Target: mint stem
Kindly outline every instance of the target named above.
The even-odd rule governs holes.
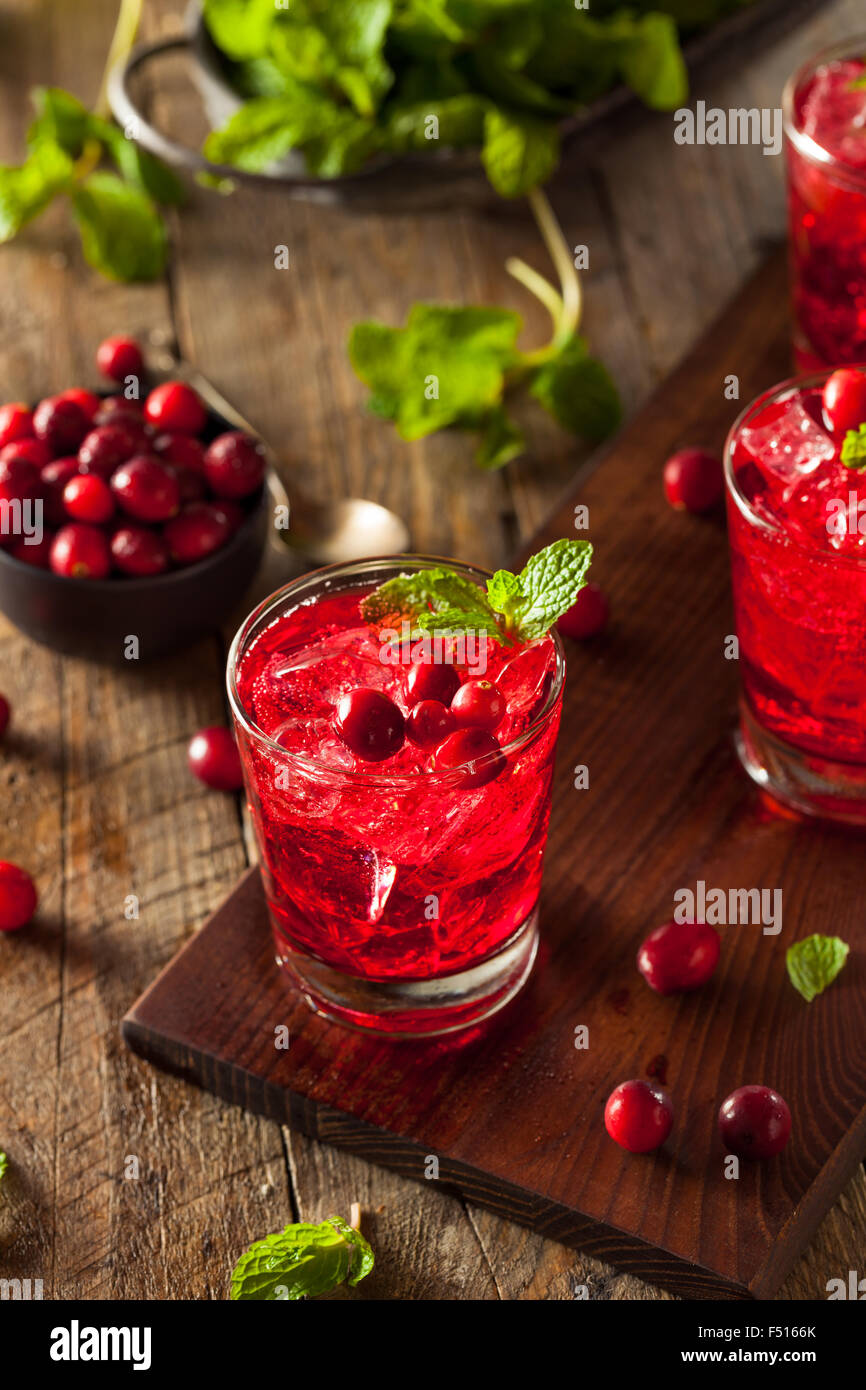
[[[553,323],[553,336],[549,344],[523,356],[526,368],[534,368],[557,354],[578,330],[582,314],[583,301],[581,284],[572,260],[571,253],[554,212],[547,197],[540,188],[534,188],[527,195],[533,214],[560,280],[561,293],[545,278],[519,258],[513,257],[506,262],[506,270],[537,298],[549,312]]]
[[[97,115],[107,118],[111,115],[107,92],[109,76],[114,67],[126,58],[133,47],[141,19],[143,7],[143,0],[121,0],[115,30],[111,41],[94,111]]]

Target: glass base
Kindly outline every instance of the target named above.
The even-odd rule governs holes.
[[[426,980],[375,980],[344,974],[296,948],[275,926],[278,962],[315,1012],[356,1029],[396,1038],[421,1038],[438,1036],[471,1027],[492,1016],[514,998],[528,979],[536,957],[538,942],[537,913],[535,909],[496,955],[471,968],[455,974]]]
[[[761,726],[743,699],[740,709],[740,726],[735,737],[736,749],[742,765],[753,780],[775,800],[804,814],[858,826],[866,826],[866,765],[828,759],[790,745]]]

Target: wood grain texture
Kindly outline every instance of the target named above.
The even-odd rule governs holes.
[[[567,1298],[586,1283],[592,1297],[654,1297],[658,1290],[459,1200],[368,1165],[349,1154],[228,1107],[126,1057],[117,1045],[117,1022],[130,1001],[217,903],[247,857],[236,809],[190,785],[184,770],[184,743],[198,725],[222,717],[219,644],[205,644],[129,689],[119,676],[104,686],[93,671],[39,650],[0,623],[0,684],[19,714],[0,755],[3,810],[0,853],[33,869],[44,896],[35,931],[0,945],[0,1142],[13,1160],[0,1203],[0,1274],[44,1278],[46,1296],[225,1297],[229,1266],[248,1242],[298,1214],[342,1211],[359,1194],[375,1213],[378,1297]],[[506,303],[526,315],[525,341],[540,342],[548,329],[543,314],[504,273],[504,259],[516,253],[550,274],[533,225],[519,206],[415,220],[322,213],[255,192],[222,201],[193,188],[190,207],[172,221],[175,251],[167,287],[112,286],[85,268],[64,211],[50,212],[0,253],[0,376],[3,398],[30,397],[92,376],[92,348],[106,331],[168,332],[284,450],[287,464],[312,491],[366,493],[403,509],[418,545],[496,564],[539,525],[590,455],[538,412],[531,412],[532,449],[526,459],[493,477],[476,475],[456,437],[407,446],[362,410],[365,393],[348,368],[343,345],[352,319],[372,314],[399,323],[413,298]],[[567,239],[590,246],[585,327],[633,410],[671,367],[782,230],[780,164],[747,147],[680,149],[672,159],[669,123],[641,113],[610,130],[554,194]],[[116,12],[116,0],[5,0],[0,17],[0,158],[20,158],[31,84],[55,81],[92,100]],[[862,27],[861,0],[837,0],[777,45],[721,57],[703,72],[697,94],[719,105],[775,105],[786,73],[818,46]],[[860,1177],[825,1221],[812,1250],[783,1288],[783,1297],[821,1296],[826,1276],[848,1269],[866,1245],[866,1182]],[[198,104],[179,68],[171,65],[153,81],[161,112],[192,142],[201,126]],[[181,22],[182,0],[148,0],[144,36]],[[135,925],[121,920],[120,905],[134,882],[160,897]],[[125,1182],[117,1161],[131,1151],[142,1158],[142,1179]],[[294,270],[282,278],[273,268],[273,246],[290,245]],[[446,1225],[455,1232],[452,1257],[440,1259],[438,1235]],[[74,704],[61,718],[69,681]],[[142,807],[152,825],[136,827]]]

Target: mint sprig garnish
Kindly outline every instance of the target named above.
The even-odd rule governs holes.
[[[849,946],[839,938],[814,934],[790,946],[786,953],[786,965],[790,981],[806,1001],[810,1002],[833,981],[845,965],[849,952]]]
[[[589,541],[561,539],[533,555],[519,574],[500,569],[487,582],[486,590],[445,566],[398,576],[383,583],[361,600],[360,611],[365,621],[380,626],[394,626],[406,618],[421,632],[484,632],[498,642],[538,640],[571,607],[585,583],[593,552]]]
[[[866,468],[866,422],[860,424],[856,430],[848,430],[841,449],[840,459],[845,466],[851,469],[860,471]]]
[[[332,1216],[319,1225],[300,1223],[287,1225],[284,1230],[254,1242],[238,1261],[231,1275],[231,1300],[250,1301],[294,1301],[323,1294],[346,1282],[354,1286],[370,1272],[374,1264],[373,1251],[360,1232],[339,1217]]]

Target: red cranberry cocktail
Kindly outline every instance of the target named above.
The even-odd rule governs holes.
[[[353,1025],[406,1037],[445,1033],[480,1021],[511,999],[530,974],[537,946],[536,907],[541,880],[564,672],[562,645],[552,632],[529,641],[495,638],[495,629],[447,636],[419,632],[397,614],[362,617],[361,603],[394,581],[423,587],[424,575],[448,573],[465,598],[483,594],[486,575],[463,565],[442,572],[440,560],[403,556],[329,567],[291,583],[256,609],[236,637],[229,660],[229,689],[278,957],[316,1010]]]
[[[743,689],[739,752],[750,775],[778,798],[802,810],[859,824],[866,820],[866,368],[846,368],[789,381],[763,395],[742,413],[728,437],[725,462],[735,615]]]
[[[783,96],[788,174],[790,245],[794,316],[794,343],[797,365],[802,371],[866,360],[866,37],[827,50],[802,67],[788,82]]]

